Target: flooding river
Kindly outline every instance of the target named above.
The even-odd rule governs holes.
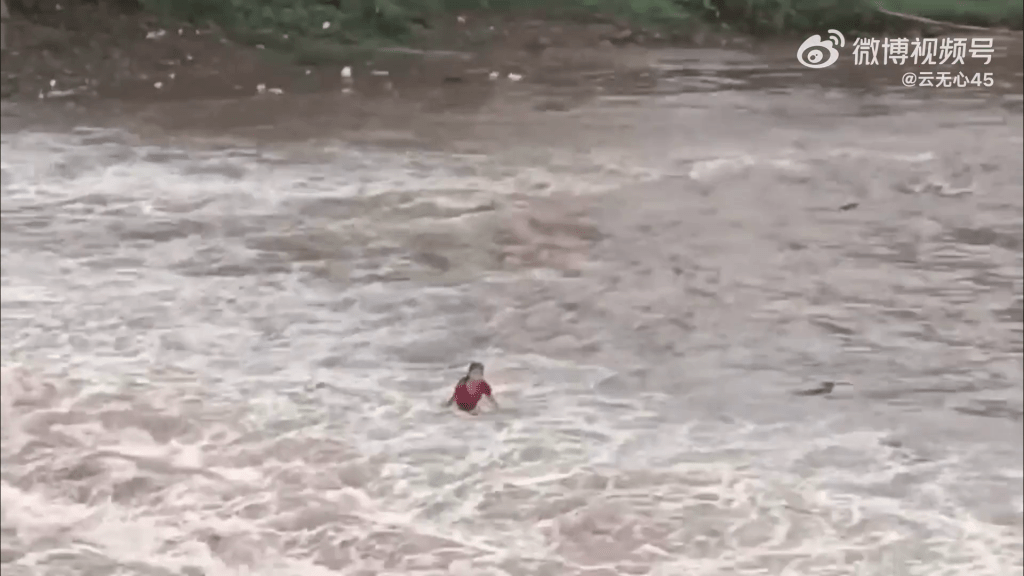
[[[235,102],[98,105],[88,112],[5,104],[2,140],[2,561],[5,576],[111,575],[816,576],[1010,576],[1022,573],[1022,201],[1024,148],[1019,94],[841,89],[756,65],[691,66],[687,76],[654,69],[643,90],[619,89],[594,75],[560,83],[445,84],[404,99],[354,93],[254,98]],[[504,410],[473,418],[440,408],[470,360],[483,361]],[[792,392],[829,380],[849,381],[827,396],[795,397]]]

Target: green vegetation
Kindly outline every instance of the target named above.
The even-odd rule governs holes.
[[[923,22],[883,13],[887,12],[950,23],[1021,30],[1024,11],[1024,0],[714,0],[719,10],[717,16],[723,21],[746,31],[756,33],[784,33],[803,34],[815,32],[823,33],[825,29],[835,28],[849,35],[859,32],[900,32],[920,27]]]
[[[365,46],[408,39],[415,30],[458,13],[523,14],[552,18],[587,18],[600,17],[683,35],[699,26],[717,26],[757,35],[822,33],[830,27],[851,35],[860,32],[899,32],[928,26],[918,21],[883,13],[887,11],[945,22],[1014,29],[1024,29],[1024,0],[127,0],[138,2],[145,10],[165,18],[201,25],[213,23],[238,40],[286,52],[327,53],[356,45]]]
[[[554,16],[581,16],[589,13],[633,21],[647,26],[668,28],[692,21],[715,22],[754,33],[803,33],[834,27],[845,32],[886,28],[897,18],[880,13],[878,9],[942,21],[983,26],[1021,29],[1024,0],[139,0],[143,6],[154,13],[196,23],[213,22],[228,30],[274,42],[299,38],[348,43],[375,38],[400,38],[439,15],[465,11],[544,13]]]

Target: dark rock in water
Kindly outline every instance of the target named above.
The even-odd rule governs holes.
[[[978,401],[970,406],[962,406],[954,407],[953,410],[965,414],[975,416],[991,418],[999,418],[1014,421],[1019,421],[1024,420],[1024,411],[1019,407],[1006,405],[1003,401]]]
[[[801,396],[810,396],[825,395],[829,394],[834,390],[836,386],[841,386],[843,385],[848,386],[851,384],[844,382],[839,382],[827,381],[822,383],[817,387],[809,389],[793,392],[794,395]]]
[[[855,334],[854,330],[827,320],[819,318],[815,318],[810,321],[816,325],[834,334],[845,336],[850,336]]]
[[[10,563],[16,561],[21,558],[24,554],[11,548],[0,548],[0,563]]]
[[[621,396],[625,396],[631,393],[631,384],[627,377],[619,374],[615,374],[604,379],[596,383],[593,388],[596,393],[604,395]]]

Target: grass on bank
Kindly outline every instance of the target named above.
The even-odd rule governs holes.
[[[847,32],[875,29],[893,24],[893,17],[880,13],[878,9],[947,22],[990,27],[1002,27],[1021,30],[1024,19],[1024,0],[138,0],[144,8],[154,13],[196,23],[214,22],[229,30],[348,42],[357,42],[377,38],[401,39],[418,26],[428,25],[432,18],[467,11],[548,14],[553,17],[601,15],[669,29],[693,20],[716,23],[751,32],[805,34],[828,27]]]
[[[950,23],[1019,30],[1024,29],[1024,0],[107,0],[119,5],[134,4],[159,17],[199,25],[216,24],[235,40],[288,54],[309,64],[342,59],[356,49],[371,49],[380,45],[406,41],[420,28],[428,28],[440,18],[453,19],[456,14],[470,12],[501,13],[576,19],[596,17],[634,24],[683,37],[698,27],[716,26],[758,35],[804,35],[838,29],[849,37],[859,33],[894,34],[920,29],[922,23],[882,13],[878,9]],[[34,0],[9,0],[13,7]]]
[[[849,36],[855,36],[859,33],[893,34],[921,28],[922,21],[911,19],[917,17],[945,23],[1020,30],[1024,27],[1024,0],[711,0],[714,8],[704,13],[704,17],[741,31],[757,34],[781,34],[802,35],[823,32],[828,29],[837,29]],[[682,5],[692,10],[699,0],[680,0]],[[906,16],[910,18],[885,13],[879,9]]]
[[[1024,0],[873,0],[872,5],[894,12],[927,18],[938,21],[975,26],[1016,30],[1024,29]]]

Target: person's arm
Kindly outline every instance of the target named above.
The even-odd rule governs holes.
[[[499,408],[497,401],[493,398],[493,391],[488,383],[484,382],[483,385],[483,394],[488,400],[492,407],[496,410]]]
[[[462,385],[467,381],[467,377],[462,377],[456,385],[455,390],[452,395],[444,405],[446,408],[451,406],[454,404],[458,387]]]

